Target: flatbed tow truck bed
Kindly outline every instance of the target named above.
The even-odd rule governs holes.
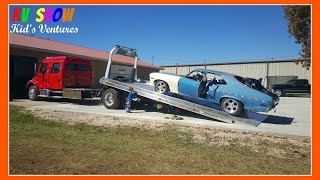
[[[236,117],[237,116],[232,116],[222,111],[217,108],[212,108],[197,104],[180,98],[162,94],[155,92],[153,86],[145,82],[123,82],[103,77],[100,79],[100,83],[108,87],[110,87],[117,91],[124,91],[128,92],[128,87],[133,87],[138,93],[138,95],[149,99],[169,105],[189,111],[195,113],[227,123],[242,124],[257,126],[269,117],[267,115],[254,112],[244,111],[240,116]]]

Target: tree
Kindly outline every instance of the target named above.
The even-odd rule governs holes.
[[[288,6],[283,6],[285,17],[288,21],[288,30],[289,34],[295,38],[296,43],[301,45],[302,47],[301,51],[300,53],[301,57],[297,62],[297,64],[301,64],[304,68],[308,69],[310,68],[311,60],[311,7],[308,5],[286,5]]]

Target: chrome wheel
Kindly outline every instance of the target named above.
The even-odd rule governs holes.
[[[282,95],[282,91],[278,89],[277,88],[274,92],[274,94],[275,94],[280,97]]]
[[[30,88],[29,91],[29,98],[32,99],[36,96],[36,92],[34,88]]]
[[[109,88],[105,90],[102,93],[101,97],[101,101],[106,108],[111,109],[115,109],[119,107],[121,101],[120,97],[118,93],[115,89]]]
[[[111,92],[107,92],[104,97],[104,100],[107,106],[112,106],[114,104],[115,100],[114,94]]]
[[[229,98],[226,98],[222,100],[221,106],[222,110],[231,115],[238,115],[242,112],[243,108],[243,104],[237,100]]]
[[[163,94],[167,93],[168,91],[168,86],[166,82],[162,81],[158,81],[155,85],[155,88],[156,92]]]
[[[28,90],[28,95],[30,100],[35,101],[38,99],[36,88],[35,86],[30,86]]]

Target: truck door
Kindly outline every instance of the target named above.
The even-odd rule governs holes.
[[[80,63],[77,64],[76,79],[76,86],[79,87],[84,87],[91,88],[93,80],[92,77],[92,70],[90,64]]]
[[[40,66],[39,71],[36,76],[36,81],[37,79],[39,89],[47,89],[48,87],[48,63],[47,63],[44,62],[40,64]]]
[[[292,92],[295,93],[293,92],[298,93],[308,93],[308,82],[305,80],[295,80],[295,82],[292,86]]]
[[[76,82],[75,78],[76,74],[75,75],[76,71],[75,72],[76,68],[76,65],[70,62],[69,61],[66,65],[66,68],[64,72],[64,86],[68,88],[68,87],[70,88],[71,87],[75,87],[75,80]]]
[[[60,62],[56,62],[52,64],[50,72],[47,73],[49,77],[48,76],[48,81],[50,88],[50,89],[57,90],[61,90],[63,88],[62,85],[62,77],[61,79],[62,75],[61,66]]]
[[[297,93],[301,92],[304,86],[303,84],[299,84],[299,80],[292,80],[288,81],[286,84],[285,82],[284,92],[287,93]]]

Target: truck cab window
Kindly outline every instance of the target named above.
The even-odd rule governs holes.
[[[51,74],[55,74],[59,72],[60,68],[60,63],[57,63],[53,64],[51,71]]]
[[[298,85],[304,85],[309,83],[305,80],[297,80],[296,83]]]
[[[41,66],[40,73],[45,73],[47,70],[47,63],[43,63]]]
[[[296,80],[291,80],[286,83],[288,85],[295,85],[296,84]]]
[[[73,64],[67,64],[67,70],[70,71],[75,71],[75,65]]]
[[[90,70],[90,66],[83,64],[78,64],[78,66],[77,70],[80,71],[89,71]]]

